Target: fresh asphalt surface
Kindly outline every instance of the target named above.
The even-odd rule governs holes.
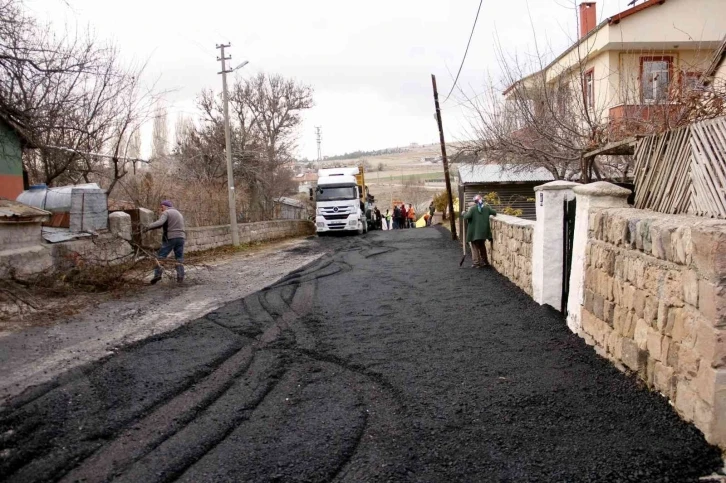
[[[524,293],[492,270],[458,269],[460,249],[442,229],[432,228],[371,233],[363,237],[322,237],[294,250],[332,249],[333,253],[286,277],[273,286],[228,305],[174,331],[129,346],[114,355],[22,393],[0,415],[0,480],[19,482],[46,481],[192,482],[333,481],[604,481],[693,481],[722,467],[719,450],[708,445],[696,428],[681,421],[666,400],[615,369],[567,329],[559,313],[531,301]]]

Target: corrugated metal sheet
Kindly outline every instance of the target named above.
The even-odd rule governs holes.
[[[70,232],[70,230],[66,228],[44,227],[42,229],[42,238],[51,243],[57,243],[92,236],[88,233],[76,233]]]
[[[16,201],[5,199],[0,199],[0,218],[3,222],[14,221],[44,221],[50,218],[51,213]]]
[[[554,177],[549,171],[544,168],[536,168],[532,170],[524,171],[519,170],[513,171],[510,165],[482,164],[473,165],[469,164],[459,165],[458,171],[459,173],[460,184],[483,183],[506,183],[529,182],[543,182],[553,181]]]
[[[277,202],[287,205],[299,208],[304,208],[304,203],[299,200],[287,197],[281,197],[274,200]]]

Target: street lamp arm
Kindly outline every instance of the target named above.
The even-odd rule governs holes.
[[[246,60],[239,65],[233,69],[232,68],[232,72],[236,71],[236,70],[240,69],[245,66],[250,62]]]

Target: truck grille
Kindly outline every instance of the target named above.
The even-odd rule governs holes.
[[[327,220],[340,220],[347,219],[349,215],[347,214],[326,214],[328,213],[321,215]]]
[[[348,215],[354,212],[354,208],[347,206],[340,206],[336,207],[327,207],[321,208],[321,214],[325,216],[326,215]],[[337,208],[337,211],[334,210]]]

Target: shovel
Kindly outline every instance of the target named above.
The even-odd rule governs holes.
[[[466,257],[466,220],[463,224],[462,242],[463,254],[459,264],[459,267],[461,267]]]

